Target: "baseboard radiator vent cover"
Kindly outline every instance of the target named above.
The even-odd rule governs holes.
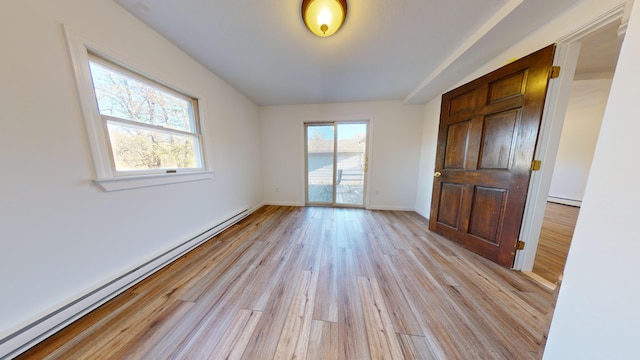
[[[25,351],[76,320],[110,300],[191,250],[247,217],[250,213],[249,208],[246,207],[240,211],[188,240],[141,264],[77,298],[69,303],[41,317],[37,320],[0,339],[0,360],[10,359]]]

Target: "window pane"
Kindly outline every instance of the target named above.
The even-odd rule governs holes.
[[[124,125],[108,121],[108,130],[117,171],[123,171],[157,169],[202,168],[202,163],[199,157],[199,137],[179,134],[171,134]]]
[[[366,143],[367,124],[343,124],[337,123],[337,168],[336,191],[336,203],[354,205],[363,205],[364,183],[364,175],[366,159],[365,155]]]
[[[193,117],[192,102],[186,99],[175,96],[168,92],[140,81],[131,76],[116,71],[98,62],[90,61],[90,68],[97,101],[100,114],[138,122],[196,133],[195,122]]]

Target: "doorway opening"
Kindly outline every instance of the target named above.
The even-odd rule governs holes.
[[[364,208],[366,176],[368,159],[367,154],[368,121],[342,121],[338,122],[305,123],[305,152],[306,204],[316,206],[335,206]]]
[[[556,157],[537,249],[532,272],[555,285],[564,268],[579,211],[609,92],[622,41],[618,34],[621,22],[617,19],[580,39],[581,46],[574,75]]]
[[[547,202],[535,259],[532,272],[552,284],[556,284],[563,273],[570,245],[573,235],[580,208],[576,206],[568,205],[552,202]]]

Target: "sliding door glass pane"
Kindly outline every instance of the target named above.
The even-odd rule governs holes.
[[[337,123],[337,154],[336,201],[337,204],[354,205],[363,205],[364,181],[364,175],[366,160],[366,153],[365,155],[367,127],[366,123],[356,124],[343,124]]]
[[[307,125],[307,183],[308,203],[333,203],[334,153],[334,125]]]

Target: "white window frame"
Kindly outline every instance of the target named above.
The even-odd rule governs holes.
[[[124,56],[116,54],[112,51],[106,51],[76,34],[63,25],[64,32],[74,72],[82,113],[95,170],[94,182],[99,185],[106,191],[112,191],[192,181],[211,179],[213,175],[213,171],[208,170],[205,151],[205,141],[202,136],[203,128],[200,118],[202,110],[202,103],[198,98],[165,83],[156,78],[123,63]],[[156,83],[163,87],[190,99],[195,99],[198,103],[198,107],[194,107],[195,128],[199,138],[202,168],[137,171],[116,171],[113,158],[106,122],[107,115],[100,115],[94,90],[89,64],[90,58],[96,58],[103,63],[110,64],[125,71],[117,70],[148,84]]]

